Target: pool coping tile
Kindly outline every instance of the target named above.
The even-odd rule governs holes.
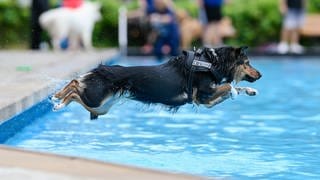
[[[93,160],[69,156],[56,155],[48,153],[28,151],[4,146],[0,146],[0,155],[1,159],[0,164],[0,176],[5,179],[12,179],[12,177],[18,177],[15,179],[22,179],[20,178],[30,177],[30,179],[48,179],[66,179],[70,180],[77,179],[106,179],[129,180],[135,179],[144,180],[180,180],[206,179],[203,177],[194,176],[185,174],[171,173],[148,169],[124,165],[106,163]]]

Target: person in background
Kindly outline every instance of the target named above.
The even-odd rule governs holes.
[[[149,14],[149,19],[152,29],[155,34],[155,39],[153,44],[155,57],[156,56],[160,61],[164,55],[169,54],[173,56],[177,56],[179,52],[180,38],[179,29],[177,19],[172,7],[173,5],[170,0],[153,0],[153,4],[154,6],[153,10]]]
[[[222,12],[222,7],[224,3],[224,0],[198,0],[198,2],[200,9],[200,15],[203,15],[199,18],[204,25],[204,30],[202,38],[202,43],[206,46],[210,46],[208,47],[215,46],[223,45],[222,34],[220,31],[221,21],[223,17]]]
[[[140,0],[140,6],[141,6],[143,10],[146,15],[149,15],[155,11],[154,0]]]
[[[289,52],[296,53],[298,54],[303,53],[304,49],[299,43],[299,31],[304,22],[304,16],[305,12],[306,0],[280,0],[280,11],[283,16],[283,21],[281,33],[281,41],[278,46],[278,53],[283,54],[285,54]]]
[[[41,14],[49,9],[49,4],[48,0],[33,0],[31,6],[31,43],[30,45],[32,50],[39,50],[40,48],[41,39],[43,31],[39,23],[39,18]]]
[[[150,15],[156,11],[154,4],[154,0],[140,0],[139,2],[141,10],[142,11],[145,22],[146,30],[148,32],[145,45],[144,45],[142,49],[145,54],[151,53],[153,50],[153,43],[154,43],[156,38],[156,34],[154,30],[153,32],[150,22]]]

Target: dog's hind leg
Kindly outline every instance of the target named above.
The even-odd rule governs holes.
[[[72,34],[69,36],[69,45],[67,49],[69,50],[76,51],[74,50],[79,50],[81,45],[81,38],[78,36],[80,35]]]
[[[73,80],[68,84],[61,90],[53,95],[52,100],[59,100],[63,98],[68,95],[71,91],[77,91],[78,93],[79,82],[77,80]]]
[[[73,97],[72,97],[74,93],[70,93],[70,94],[63,98],[62,100],[63,101],[59,103],[54,105],[53,110],[56,111],[61,109],[70,103],[73,99]]]
[[[73,91],[74,92],[70,92],[67,96],[63,98],[61,102],[55,105],[54,106],[53,110],[56,111],[61,109],[65,107],[70,103],[73,101],[75,101],[82,105],[85,108],[90,112],[92,112],[92,108],[88,107],[82,100],[80,96],[77,92]]]
[[[64,97],[60,103],[54,105],[54,106],[53,110],[56,111],[61,109],[69,104],[70,102],[75,101],[86,107],[86,106],[82,101],[80,97],[77,92],[72,91],[74,92],[69,92],[69,94]]]
[[[55,111],[59,110],[66,106],[73,101],[75,101],[82,105],[85,108],[90,112],[90,118],[91,120],[96,119],[98,118],[98,114],[93,109],[89,107],[83,102],[81,98],[77,92],[71,92],[65,97],[64,98],[61,103],[55,105],[53,109]]]

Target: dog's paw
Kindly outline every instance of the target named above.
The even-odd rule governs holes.
[[[246,87],[245,92],[246,94],[250,96],[254,96],[258,94],[258,91],[256,89],[248,87]]]
[[[49,97],[49,100],[54,103],[56,103],[60,101],[58,98],[53,95]]]
[[[229,86],[231,86],[230,95],[231,99],[235,99],[238,95],[238,91],[231,85]]]
[[[63,103],[57,103],[59,104],[54,104],[53,111],[57,111],[63,108],[64,106],[65,108],[65,104]]]
[[[235,89],[237,90],[238,94],[245,94],[250,96],[254,96],[258,94],[258,91],[256,89],[248,87],[236,87]]]

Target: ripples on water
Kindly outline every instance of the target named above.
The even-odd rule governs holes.
[[[254,84],[241,83],[259,89],[260,93],[257,97],[242,96],[235,100],[228,100],[222,104],[210,109],[188,105],[184,106],[176,113],[169,112],[158,106],[148,106],[132,101],[124,101],[114,106],[108,115],[102,116],[97,120],[90,122],[88,113],[77,104],[72,104],[62,111],[57,113],[51,112],[43,116],[8,141],[7,144],[24,148],[90,158],[106,161],[179,172],[184,172],[206,176],[221,177],[236,177],[236,179],[258,178],[277,179],[320,179],[320,157],[319,153],[320,145],[320,114],[319,107],[320,95],[319,91],[320,85],[318,76],[320,68],[320,63],[316,61],[268,61],[260,60],[252,63],[263,73],[263,78]]]

